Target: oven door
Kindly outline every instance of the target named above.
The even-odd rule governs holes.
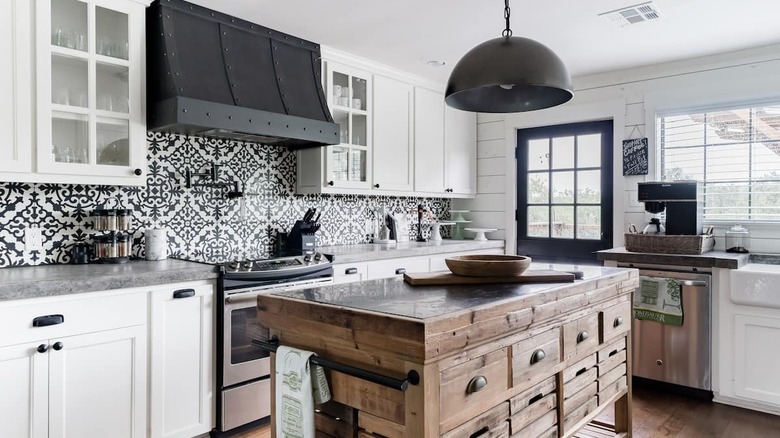
[[[230,295],[225,298],[224,308],[223,373],[223,387],[229,386],[268,376],[270,371],[269,353],[252,345],[252,339],[268,340],[268,329],[260,324],[257,317],[257,295],[268,292],[254,290]]]

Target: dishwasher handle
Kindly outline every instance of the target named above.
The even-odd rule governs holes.
[[[683,286],[701,287],[705,287],[709,284],[705,281],[689,280],[684,280],[680,282]]]

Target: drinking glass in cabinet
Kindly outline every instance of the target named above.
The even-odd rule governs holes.
[[[128,74],[128,68],[125,66],[119,66],[101,63],[96,63],[96,74],[97,108],[100,110],[124,113],[128,113],[129,109],[128,104],[129,87]]]
[[[88,27],[87,23],[88,15],[88,7],[86,2],[75,0],[52,0],[51,5],[51,25],[52,45],[82,51],[87,51],[88,47]]]
[[[83,59],[78,59],[57,55],[52,55],[51,99],[52,103],[62,105],[77,106],[86,108],[88,104],[87,94],[88,86],[88,62]]]
[[[130,162],[129,127],[129,121],[121,119],[99,118],[97,124],[97,164],[104,165],[129,166]]]
[[[88,116],[85,115],[55,112],[52,121],[52,138],[54,139],[52,149],[52,158],[54,162],[65,163],[89,163],[88,147],[89,143]]]
[[[96,40],[96,50],[98,54],[110,57],[124,59],[128,59],[129,50],[128,37],[128,15],[123,13],[97,6],[95,9],[97,42]]]

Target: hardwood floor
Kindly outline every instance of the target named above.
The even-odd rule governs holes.
[[[780,416],[776,416],[729,406],[689,397],[657,391],[646,387],[635,387],[633,401],[633,437],[638,438],[659,438],[663,437],[688,438],[761,438],[780,437]],[[266,425],[250,431],[244,432],[232,438],[270,438],[270,427]],[[601,419],[609,421],[613,413],[607,413]]]

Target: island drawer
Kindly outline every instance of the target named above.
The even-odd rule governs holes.
[[[583,404],[571,412],[565,414],[562,422],[563,424],[563,429],[564,433],[568,433],[570,431],[582,420],[592,413],[595,412],[598,407],[597,396],[592,396]]]
[[[565,369],[562,374],[563,386],[563,413],[564,417],[576,411],[582,406],[586,404],[597,396],[599,388],[598,385],[598,369],[596,365],[596,359],[597,355],[594,353]]]
[[[560,339],[560,327],[536,335],[512,345],[512,376],[513,386],[524,384],[540,374],[548,371],[561,362]]]
[[[510,399],[510,423],[512,432],[515,433],[524,429],[537,420],[552,411],[557,411],[556,376],[552,376],[528,390]]]
[[[593,352],[599,344],[599,314],[595,313],[568,323],[563,326],[563,355],[564,359],[575,358]]]
[[[475,357],[465,362],[441,371],[439,376],[440,386],[440,423],[442,431],[447,431],[480,413],[485,406],[495,406],[504,401],[504,392],[509,389],[508,346]]]
[[[623,350],[626,350],[627,346],[626,341],[626,337],[622,337],[613,341],[609,344],[599,349],[597,353],[597,361],[601,363]]]
[[[483,413],[463,424],[441,435],[441,438],[468,438],[472,437],[487,438],[509,438],[509,402],[502,402],[497,406]]]
[[[624,301],[624,302],[611,306],[599,313],[600,323],[600,335],[602,343],[610,340],[616,336],[627,332],[631,323],[631,301]]]
[[[511,438],[525,438],[529,437],[540,438],[550,438],[558,436],[557,417],[558,419],[557,410],[553,411],[550,411],[521,429],[517,430],[511,427]]]

